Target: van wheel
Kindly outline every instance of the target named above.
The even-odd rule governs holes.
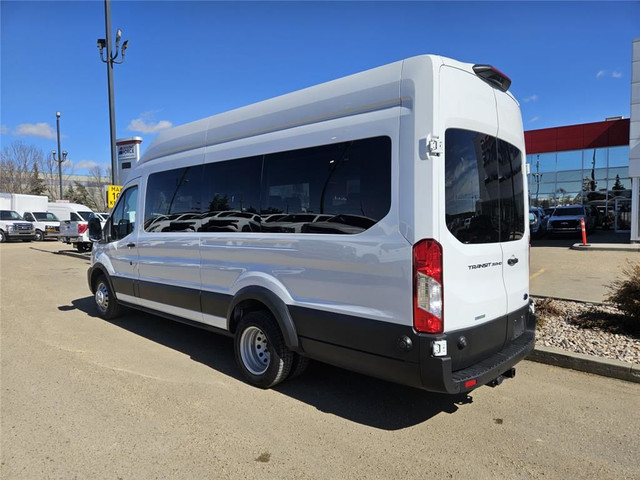
[[[44,239],[44,235],[42,231],[38,230],[36,230],[35,235],[34,241],[43,241]]]
[[[246,314],[241,320],[238,326],[235,337],[235,354],[236,360],[244,377],[250,384],[264,389],[272,387],[286,379],[290,372],[293,362],[293,353],[285,345],[282,334],[270,313],[262,311],[254,311]]]
[[[309,358],[300,355],[296,353],[293,353],[294,357],[291,370],[288,379],[293,379],[303,374],[306,370],[310,363]]]
[[[6,237],[4,231],[0,230],[0,243],[4,243],[6,241]]]
[[[105,276],[101,275],[96,279],[94,298],[98,311],[100,317],[109,320],[113,319],[120,315],[121,309],[113,293]]]

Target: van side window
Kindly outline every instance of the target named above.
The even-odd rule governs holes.
[[[389,211],[391,203],[391,139],[386,136],[359,140],[218,162],[155,173],[149,176],[146,195],[144,230],[150,232],[223,232],[228,231],[298,233],[342,233],[355,234],[366,230],[383,218]],[[280,225],[264,227],[266,216],[281,214]],[[297,224],[289,227],[283,223]],[[298,214],[311,214],[305,217]]]
[[[477,132],[458,129],[448,129],[445,133],[445,173],[446,221],[448,229],[460,242],[470,244],[504,242],[522,239],[525,226],[523,180],[522,173],[521,152],[514,146],[495,137]]]
[[[74,212],[70,212],[70,221],[83,221],[83,219],[81,216]]]
[[[391,142],[389,137],[372,138],[267,155],[264,164],[262,191],[262,214],[284,213],[289,214],[309,213],[330,215],[331,217],[303,225],[300,231],[304,233],[359,233],[371,227],[389,212],[391,200]]]
[[[110,241],[114,241],[122,239],[134,231],[136,219],[137,199],[138,188],[135,186],[128,189],[121,194],[118,203],[115,207],[110,217]]]
[[[194,232],[198,230],[198,220],[202,211],[202,193],[201,189],[203,169],[202,164],[155,173],[149,176],[146,192],[144,230],[151,232],[167,232],[171,231]]]

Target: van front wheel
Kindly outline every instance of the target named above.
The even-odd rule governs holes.
[[[286,379],[291,369],[293,361],[293,353],[286,347],[282,334],[273,318],[269,313],[262,311],[255,311],[245,314],[239,324],[235,336],[235,357],[242,374],[250,384],[264,389],[272,387]]]
[[[101,274],[96,281],[95,288],[94,298],[100,317],[109,320],[116,318],[120,313],[120,306],[115,297],[105,276]]]

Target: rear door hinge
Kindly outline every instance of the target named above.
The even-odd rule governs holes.
[[[419,140],[419,153],[421,159],[425,160],[429,157],[438,157],[442,155],[443,151],[443,142],[439,137],[430,135],[427,137]]]

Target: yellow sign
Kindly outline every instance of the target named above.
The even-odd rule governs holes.
[[[107,198],[107,204],[109,209],[113,208],[117,200],[122,189],[122,186],[116,185],[109,185],[108,187]]]

